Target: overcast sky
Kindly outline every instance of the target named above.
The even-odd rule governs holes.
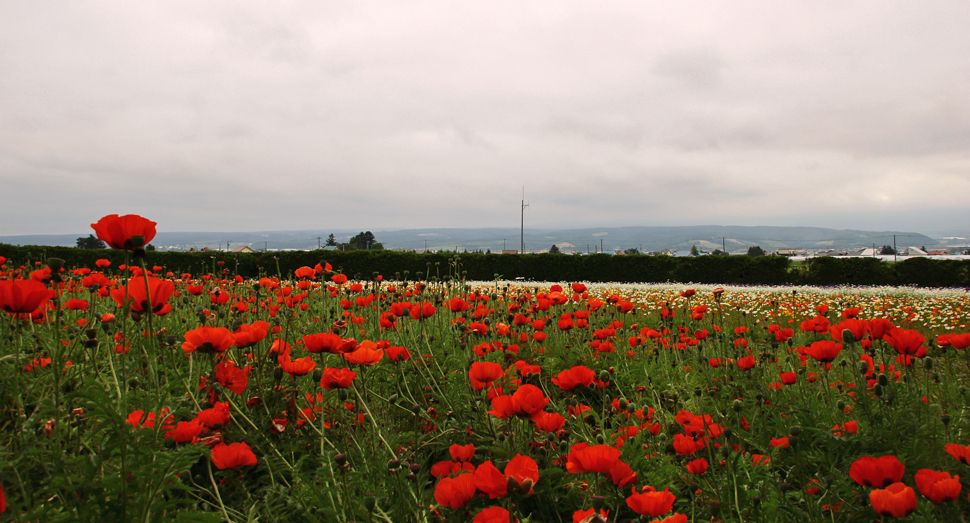
[[[453,1],[107,2],[0,1],[0,234],[91,232],[88,225],[106,214],[140,214],[158,222],[159,231],[240,231],[324,228],[518,227],[523,184],[527,227],[583,227],[633,225],[796,225],[870,229],[949,230],[970,225],[970,4],[966,0],[900,1],[805,1],[457,2]]]

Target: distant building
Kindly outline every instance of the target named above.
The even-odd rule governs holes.
[[[254,253],[255,251],[251,248],[248,246],[239,246],[233,249],[229,252],[238,253]]]
[[[511,250],[507,249],[506,249],[501,251],[501,254],[518,254],[519,251],[514,249]]]

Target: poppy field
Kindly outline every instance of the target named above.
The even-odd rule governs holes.
[[[91,267],[66,267],[54,257],[36,264],[0,258],[0,368],[5,379],[0,382],[0,521],[68,521],[599,522],[776,521],[963,521],[970,508],[970,422],[966,411],[970,373],[970,297],[964,289],[761,287],[464,281],[459,256],[418,280],[401,273],[352,281],[321,259],[316,266],[247,280],[216,261],[202,273],[183,273],[154,263],[146,246],[155,235],[155,223],[136,215],[109,215],[91,225],[99,238],[127,255],[125,265],[102,260]]]

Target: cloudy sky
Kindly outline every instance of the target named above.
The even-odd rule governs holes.
[[[160,231],[238,231],[324,228],[517,227],[524,185],[527,226],[550,227],[641,225],[795,225],[932,232],[970,226],[970,4],[966,0],[900,1],[705,1],[557,2],[507,1],[55,2],[0,2],[0,234],[91,232],[87,225],[107,214],[140,214],[158,222]]]

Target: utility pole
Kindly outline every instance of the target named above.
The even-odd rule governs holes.
[[[520,254],[524,254],[524,210],[529,205],[524,202],[524,185],[522,190],[521,211],[521,219],[520,242]]]
[[[264,241],[264,252],[268,252],[268,241]]]
[[[726,240],[723,236],[722,239],[722,251],[726,254],[727,254],[726,247]]]
[[[894,262],[897,261],[898,249],[897,250],[896,239],[896,235],[893,235],[894,240],[893,241],[894,258]]]
[[[605,251],[603,247],[603,238],[601,238],[601,242],[600,251],[601,253],[605,253]]]
[[[503,239],[503,253],[506,249],[506,240],[508,239]]]
[[[318,239],[318,250],[322,248],[321,245],[321,237],[319,236],[315,239]]]
[[[227,241],[227,252],[229,252],[230,248],[230,243],[231,242]]]
[[[424,239],[425,245],[424,249],[424,253],[426,254],[428,249],[428,239]]]

